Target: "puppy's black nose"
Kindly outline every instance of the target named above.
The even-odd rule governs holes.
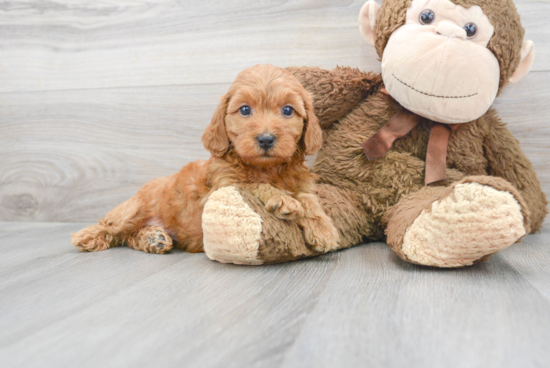
[[[274,135],[267,133],[255,137],[260,147],[264,150],[268,150],[272,148],[276,140],[276,138]]]

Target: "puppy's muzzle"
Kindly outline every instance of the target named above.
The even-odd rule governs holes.
[[[256,137],[256,140],[260,148],[266,151],[270,150],[273,146],[275,144],[276,138],[273,134],[266,133]]]

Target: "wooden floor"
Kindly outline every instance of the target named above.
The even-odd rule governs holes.
[[[550,231],[528,236],[525,241],[498,254],[486,263],[462,270],[445,270],[422,268],[402,262],[383,243],[374,243],[308,260],[280,265],[256,267],[225,265],[208,260],[204,254],[190,254],[177,251],[164,255],[151,255],[123,247],[97,253],[81,253],[69,245],[69,232],[81,228],[85,224],[52,224],[0,223],[0,366],[4,368],[39,367],[282,367],[484,367],[548,367],[550,356]]]

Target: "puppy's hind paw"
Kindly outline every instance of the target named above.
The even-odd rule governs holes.
[[[135,235],[128,239],[128,245],[129,247],[149,253],[162,254],[166,253],[173,248],[173,240],[161,227],[155,226],[143,228]]]
[[[108,249],[111,245],[112,240],[112,236],[109,236],[105,230],[98,225],[92,225],[81,230],[76,233],[71,233],[71,242],[75,247],[81,251],[86,252],[91,252],[102,251]]]
[[[278,218],[286,220],[294,220],[299,217],[303,216],[304,209],[301,203],[297,200],[287,195],[282,196],[274,196],[268,200],[265,206],[267,210],[273,212]]]

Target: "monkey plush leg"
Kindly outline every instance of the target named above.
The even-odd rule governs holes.
[[[246,189],[235,186],[228,186],[217,190],[210,195],[203,209],[202,222],[204,251],[210,259],[225,263],[256,265],[288,261],[313,255],[312,251],[306,246],[302,232],[295,221],[287,221],[280,219],[267,209],[263,201]]]
[[[128,237],[126,242],[129,247],[149,253],[163,254],[172,249],[173,243],[171,238],[161,227],[155,226],[143,227],[137,232]]]
[[[202,219],[204,251],[210,259],[225,263],[256,265],[285,262],[320,254],[307,245],[302,231],[296,221],[287,221],[279,218],[267,209],[262,200],[243,188],[229,185],[212,193],[205,205]],[[361,242],[363,236],[374,228],[358,205],[353,195],[341,189],[327,185],[317,185],[317,195],[324,211],[332,220],[339,232],[340,241],[337,248],[346,248]]]
[[[519,240],[529,232],[529,214],[526,204],[517,190],[507,181],[498,177],[479,176],[466,178],[448,187],[427,187],[402,199],[398,204],[391,208],[385,216],[387,241],[396,254],[408,262],[429,266],[448,268],[468,266],[479,260],[483,260],[502,249],[506,248]]]

